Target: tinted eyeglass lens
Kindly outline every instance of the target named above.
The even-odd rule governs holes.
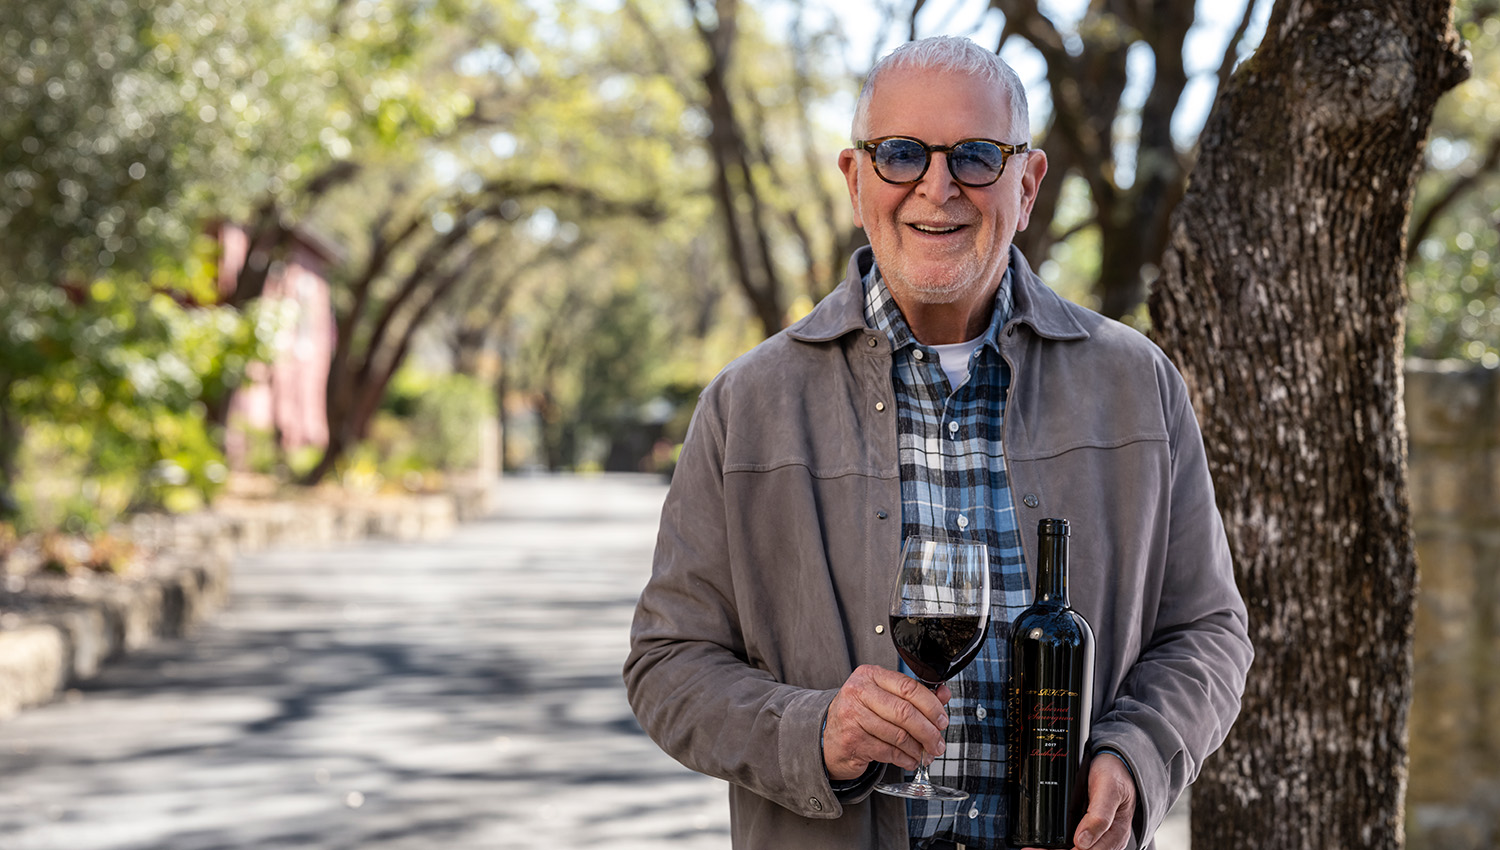
[[[959,182],[974,185],[987,185],[995,181],[1003,169],[1005,157],[1001,148],[994,144],[982,141],[969,141],[959,145],[947,153],[950,172]],[[878,173],[887,180],[897,183],[914,182],[922,177],[927,166],[929,155],[927,149],[914,140],[897,138],[881,141],[874,153],[874,164]]]
[[[962,183],[979,185],[993,182],[1001,172],[1004,166],[1004,158],[1002,150],[994,144],[978,141],[961,143],[949,155],[949,167],[956,180]]]
[[[880,143],[875,151],[874,164],[879,172],[885,179],[897,182],[908,182],[917,180],[923,173],[927,165],[928,153],[922,146],[914,141],[905,139],[889,139]]]

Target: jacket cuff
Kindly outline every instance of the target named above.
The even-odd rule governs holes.
[[[1097,756],[1106,754],[1120,759],[1125,765],[1135,784],[1136,802],[1132,828],[1136,846],[1145,846],[1148,837],[1153,835],[1164,819],[1172,800],[1167,800],[1170,782],[1167,769],[1156,756],[1156,748],[1144,731],[1131,724],[1117,721],[1095,725],[1092,734],[1092,755]]]
[[[863,775],[851,780],[830,780],[831,789],[841,805],[849,805],[862,801],[871,793],[888,765],[872,761]]]
[[[828,708],[837,690],[824,691],[807,691],[793,698],[787,705],[782,715],[778,749],[778,757],[785,790],[776,802],[804,817],[814,819],[836,818],[843,814],[843,800],[833,788],[824,763],[821,741]]]

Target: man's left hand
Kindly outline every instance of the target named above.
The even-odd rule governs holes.
[[[1076,850],[1121,850],[1126,846],[1132,830],[1136,801],[1136,790],[1132,776],[1122,760],[1113,754],[1099,753],[1092,760],[1088,780],[1088,807],[1075,833],[1074,842]]]

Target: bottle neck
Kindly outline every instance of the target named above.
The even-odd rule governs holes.
[[[1048,604],[1058,607],[1069,607],[1067,585],[1068,559],[1068,537],[1064,535],[1042,534],[1039,538],[1039,556],[1035,599],[1038,604]]]

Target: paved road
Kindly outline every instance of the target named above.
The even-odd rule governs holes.
[[[236,565],[232,603],[188,640],[167,642],[118,662],[64,700],[0,724],[0,850],[242,850],[252,848],[508,850],[512,848],[721,850],[729,845],[724,784],[689,772],[656,750],[631,718],[619,679],[631,609],[646,575],[663,488],[654,478],[506,478],[494,520],[465,525],[453,538],[437,544],[369,544],[332,550],[285,550],[243,559]],[[1185,838],[1175,836],[1162,850],[1184,850]],[[1170,827],[1185,837],[1179,818]]]

